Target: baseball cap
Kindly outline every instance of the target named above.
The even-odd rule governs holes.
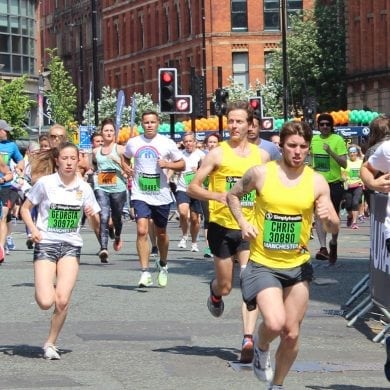
[[[0,129],[2,129],[8,132],[12,130],[12,129],[8,123],[4,120],[1,120],[0,118]]]

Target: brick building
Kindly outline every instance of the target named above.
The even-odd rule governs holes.
[[[347,86],[348,107],[357,109],[368,108],[374,111],[390,113],[390,0],[350,0],[346,1],[347,25]]]
[[[135,0],[131,2],[108,0],[102,0],[102,26],[104,46],[104,63],[105,83],[115,88],[122,88],[129,94],[135,91],[143,93],[150,92],[156,101],[158,92],[157,71],[159,67],[174,67],[178,69],[182,94],[191,93],[191,72],[204,77],[208,100],[210,100],[215,89],[219,86],[227,85],[230,76],[247,87],[259,80],[264,84],[267,55],[276,48],[281,39],[279,0],[204,0],[200,1],[182,0],[154,1]],[[290,14],[312,6],[313,0],[289,0],[287,9]]]
[[[98,10],[97,39],[100,45],[97,54],[99,91],[103,85],[124,90],[128,97],[134,92],[151,93],[153,100],[157,102],[158,90],[157,76],[159,67],[176,67],[179,73],[180,94],[190,93],[191,75],[204,76],[208,100],[219,85],[227,85],[230,76],[246,87],[250,84],[254,85],[257,79],[264,83],[267,54],[274,50],[281,39],[280,22],[280,0],[164,0],[138,0],[130,1],[102,0],[96,1]],[[94,64],[92,45],[91,0],[47,0],[41,3],[40,39],[42,43],[42,69],[49,59],[43,50],[47,47],[58,47],[58,53],[79,89],[80,108],[87,101],[89,92],[87,87],[93,78]],[[287,0],[288,14],[312,7],[313,0]]]

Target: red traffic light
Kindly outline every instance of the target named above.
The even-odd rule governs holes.
[[[168,84],[173,82],[174,80],[174,76],[173,72],[165,71],[163,72],[161,72],[161,79],[163,82]]]
[[[249,105],[251,106],[252,110],[261,110],[261,97],[257,97],[253,98],[250,98],[249,101]]]

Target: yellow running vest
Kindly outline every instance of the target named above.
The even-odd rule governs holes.
[[[265,266],[273,268],[289,268],[296,267],[308,261],[310,257],[308,250],[314,203],[314,172],[310,167],[305,166],[300,182],[292,187],[287,187],[281,183],[278,174],[278,163],[273,161],[266,164],[266,177],[261,193],[255,197],[255,217],[254,224],[257,228],[259,233],[255,240],[251,240],[250,251],[250,259]]]
[[[222,160],[218,169],[210,174],[209,186],[209,190],[213,192],[228,192],[249,168],[262,163],[260,148],[256,145],[248,144],[250,151],[249,155],[245,157],[241,157],[237,155],[226,140],[218,145],[222,150]],[[209,200],[209,206],[210,216],[209,220],[222,226],[231,229],[240,229],[228,206],[213,200]],[[255,190],[245,196],[240,200],[244,216],[251,221],[255,196]]]

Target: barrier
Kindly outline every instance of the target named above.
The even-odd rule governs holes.
[[[373,216],[371,226],[370,264],[370,290],[372,301],[382,312],[388,321],[383,330],[378,335],[374,337],[373,341],[379,342],[390,329],[390,269],[390,255],[387,250],[385,242],[384,225],[386,213],[388,198],[387,194],[378,193],[371,196],[372,207],[372,211]]]
[[[353,289],[351,298],[347,303],[349,304],[364,292],[369,287],[369,295],[365,298],[344,317],[347,319],[351,319],[346,326],[352,326],[356,321],[360,317],[367,313],[372,307],[376,306],[383,314],[385,319],[383,330],[373,338],[373,342],[379,342],[390,329],[390,257],[385,244],[384,223],[385,221],[388,198],[388,194],[376,193],[371,196],[370,202],[371,222],[370,245],[370,259],[369,274],[362,279]]]

